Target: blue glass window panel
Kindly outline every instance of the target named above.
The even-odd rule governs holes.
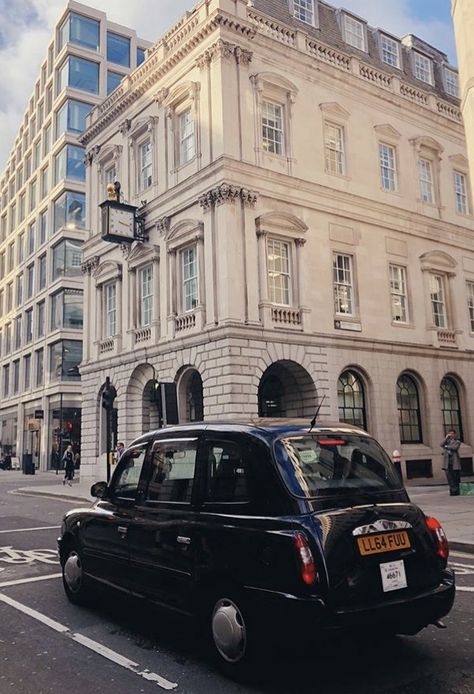
[[[137,67],[143,63],[145,59],[145,50],[141,48],[137,48],[137,59],[136,61]]]
[[[70,17],[69,40],[71,42],[91,49],[97,51],[99,47],[99,43],[100,25],[99,21],[76,14],[71,14]]]
[[[130,65],[130,39],[111,32],[107,32],[107,60],[113,63],[129,67]]]
[[[66,145],[56,157],[55,184],[65,178],[85,181],[84,149],[84,148],[72,145]]]
[[[69,57],[69,86],[75,88],[85,91],[98,94],[99,90],[99,64],[81,58],[73,57]]]
[[[107,95],[114,91],[120,83],[124,76],[124,75],[115,72],[109,71],[107,73]]]
[[[85,224],[85,194],[71,191],[66,191],[60,197],[55,200],[54,207],[54,233],[62,227],[75,228],[84,228]]]

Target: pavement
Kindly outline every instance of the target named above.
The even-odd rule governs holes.
[[[450,547],[454,550],[474,552],[474,496],[450,496],[447,484],[427,486],[407,486],[407,490],[412,501],[421,507],[426,514],[434,516],[441,522],[448,538]],[[90,481],[81,481],[77,475],[71,486],[63,485],[63,477],[61,473],[57,475],[53,472],[37,472],[33,478],[24,475],[19,471],[0,471],[1,479],[18,480],[18,487],[17,492],[21,493],[62,499],[69,502],[92,503],[93,499],[90,495]],[[27,482],[34,479],[34,485]]]

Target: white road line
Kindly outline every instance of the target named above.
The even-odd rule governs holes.
[[[473,569],[474,571],[474,566],[465,564],[458,562],[449,562],[450,566],[456,567],[469,569]]]
[[[41,526],[43,527],[24,528],[18,529],[4,530],[0,530],[0,534],[7,534],[19,532],[27,532],[41,530],[57,529],[61,527],[62,526]]]
[[[462,552],[450,551],[450,557],[464,558],[467,559],[472,560],[473,558],[473,554],[464,553]]]
[[[51,574],[42,576],[38,576],[34,577],[7,581],[0,583],[0,588],[12,586],[40,581],[43,581],[51,579],[59,578],[63,575],[60,573]]]
[[[146,669],[142,669],[139,664],[134,662],[94,640],[90,639],[82,634],[72,632],[68,627],[25,605],[1,593],[0,594],[0,601],[27,615],[58,632],[107,659],[149,681],[155,682],[160,687],[166,690],[170,690],[175,689],[178,685],[165,679],[161,676]]]
[[[470,592],[474,592],[474,587],[466,587],[456,586],[456,592],[461,591]]]

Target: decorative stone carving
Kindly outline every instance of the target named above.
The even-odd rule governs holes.
[[[212,206],[224,204],[228,202],[233,202],[239,197],[245,205],[253,207],[256,203],[259,195],[254,191],[253,191],[230,184],[224,183],[208,191],[200,196],[198,201],[204,211],[210,210]]]
[[[100,260],[100,256],[96,255],[91,258],[83,263],[81,267],[82,273],[85,274],[89,274],[89,275],[99,266]]]
[[[122,135],[126,135],[130,129],[131,127],[131,119],[126,118],[119,126],[119,131]]]
[[[170,226],[170,217],[166,216],[163,217],[157,220],[156,224],[156,228],[159,233],[167,234],[169,230]]]
[[[155,94],[154,98],[158,105],[162,106],[164,101],[165,101],[169,94],[169,88],[165,87],[163,87]]]

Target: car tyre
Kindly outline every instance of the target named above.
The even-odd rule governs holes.
[[[242,599],[237,593],[225,591],[211,600],[208,615],[208,635],[213,659],[219,669],[229,676],[235,679],[242,679],[248,676],[256,660],[255,635],[252,623],[244,607]]]
[[[62,576],[64,589],[69,601],[75,604],[85,604],[90,597],[89,589],[86,578],[84,574],[82,557],[79,551],[72,545],[66,552],[62,563]]]

